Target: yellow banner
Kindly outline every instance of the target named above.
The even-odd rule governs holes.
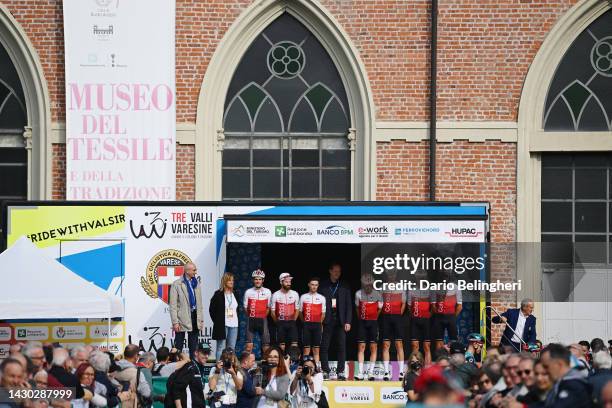
[[[112,232],[125,230],[125,206],[43,206],[41,207],[25,207],[13,208],[9,207],[7,228],[8,246],[12,245],[16,240],[25,235],[40,248],[48,247],[56,244],[61,240],[100,236]]]
[[[107,341],[108,325],[106,321],[97,321],[93,322],[52,322],[30,323],[8,323],[0,325],[0,359],[6,357],[10,344],[31,341],[36,341],[53,343],[57,342],[68,348],[83,345],[91,345],[95,348],[107,347]],[[125,322],[111,322],[110,341],[108,349],[114,353],[122,353],[125,346]]]

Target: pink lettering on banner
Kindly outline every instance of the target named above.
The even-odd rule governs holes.
[[[100,187],[80,186],[72,186],[68,188],[68,192],[73,199],[80,200],[141,200],[145,201],[154,200],[168,200],[172,199],[171,194],[171,188],[167,186],[104,186]]]
[[[137,161],[141,160],[148,161],[152,160],[163,161],[174,160],[173,142],[171,138],[156,139],[136,138],[98,138],[94,137],[82,138],[77,137],[66,139],[72,153],[70,158],[76,161],[80,160],[125,161]]]
[[[174,96],[171,87],[166,83],[154,84],[133,83],[107,84],[82,83],[84,84],[69,83],[67,93],[69,99],[68,109],[72,111],[152,111],[166,111],[174,105]]]

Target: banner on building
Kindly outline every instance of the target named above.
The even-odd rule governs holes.
[[[73,200],[173,200],[175,196],[175,0],[64,0],[65,70],[66,82],[66,198]]]
[[[170,285],[182,275],[186,263],[193,262],[197,265],[205,314],[205,328],[201,337],[202,342],[211,344],[212,323],[208,315],[209,300],[219,287],[220,276],[226,269],[226,247],[236,240],[242,243],[281,242],[292,243],[302,228],[311,233],[307,243],[394,243],[401,238],[410,242],[446,242],[451,235],[454,242],[483,243],[486,239],[486,206],[457,206],[423,207],[430,219],[409,219],[405,217],[421,214],[418,206],[370,206],[366,205],[342,206],[325,205],[317,206],[247,206],[218,203],[201,204],[163,203],[72,204],[27,202],[22,205],[9,205],[6,209],[6,242],[9,247],[22,236],[26,236],[42,251],[81,277],[107,291],[125,299],[125,341],[140,344],[147,350],[171,345],[173,336],[170,320],[168,298]],[[329,216],[340,211],[354,214],[355,220],[332,220]],[[389,219],[370,221],[364,218],[372,214]],[[260,215],[273,215],[277,220],[257,220]],[[308,218],[322,217],[319,221],[290,219],[301,216]],[[444,220],[431,219],[435,212],[445,216]],[[236,221],[239,216],[245,221]]]

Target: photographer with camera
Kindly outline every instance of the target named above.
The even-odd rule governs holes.
[[[294,408],[318,408],[321,401],[322,395],[323,375],[316,367],[313,357],[305,355],[296,371],[290,386],[290,391],[292,406]]]
[[[235,408],[238,391],[242,389],[244,378],[242,373],[239,369],[239,364],[232,348],[226,348],[221,354],[221,358],[217,361],[216,366],[212,368],[209,377],[209,388],[212,393],[211,398],[211,406],[220,401],[222,408]]]
[[[258,397],[254,406],[256,408],[286,408],[289,404],[284,400],[289,390],[290,378],[286,366],[281,360],[282,353],[278,347],[274,346],[264,351],[264,358],[260,365],[258,374],[256,374],[256,383],[255,392]]]

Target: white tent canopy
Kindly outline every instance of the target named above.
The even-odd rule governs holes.
[[[87,281],[41,251],[26,237],[22,237],[0,255],[0,278],[3,283],[0,287],[0,319],[57,319],[80,318],[102,318],[123,317],[123,303],[122,299],[105,291],[94,284]]]

